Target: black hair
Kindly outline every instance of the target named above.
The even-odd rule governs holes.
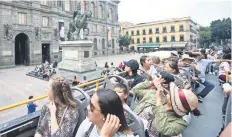
[[[142,55],[140,59],[140,63],[143,67],[143,65],[148,57],[149,56],[144,55],[143,56]]]
[[[34,96],[29,96],[28,100],[29,98],[29,100],[34,98],[32,97]]]
[[[113,62],[111,62],[111,65],[113,65]]]
[[[164,84],[168,84],[175,81],[175,80],[174,76],[165,71],[161,71],[163,72],[160,72],[161,77],[166,81]]]
[[[174,60],[170,60],[167,62],[172,69],[174,69],[177,74],[179,73],[178,62],[179,61]]]
[[[118,131],[123,133],[130,130],[126,122],[126,119],[124,114],[124,110],[120,98],[117,94],[117,93],[110,89],[106,89],[102,88],[103,89],[99,89],[96,94],[97,94],[98,98],[98,102],[101,110],[101,112],[104,116],[105,117],[109,114],[111,114],[117,116],[119,118],[121,126],[120,127]]]
[[[129,93],[129,91],[126,85],[122,83],[117,83],[114,88],[120,88],[124,93],[124,94],[128,95]]]
[[[229,52],[228,54],[224,54],[223,57],[223,59],[230,60],[231,60],[231,54]]]
[[[105,68],[109,68],[108,63],[109,62],[105,62]]]
[[[87,79],[85,75],[83,78],[85,81]]]
[[[198,116],[202,115],[200,111],[196,108],[196,109],[193,110],[192,113],[194,116]]]
[[[73,77],[76,78],[76,76]]]

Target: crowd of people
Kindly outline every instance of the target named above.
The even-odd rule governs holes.
[[[192,116],[200,116],[201,112],[198,109],[198,102],[203,102],[203,99],[213,90],[215,85],[210,82],[206,77],[206,69],[213,63],[219,63],[219,71],[218,78],[225,83],[224,88],[225,94],[229,96],[232,90],[231,83],[228,78],[230,73],[231,65],[231,52],[224,51],[222,59],[213,58],[212,50],[208,56],[203,52],[187,52],[181,55],[176,52],[172,52],[171,57],[162,59],[157,56],[149,56],[143,55],[140,59],[140,64],[134,59],[120,63],[115,69],[115,75],[119,74],[122,77],[127,80],[127,85],[123,84],[116,78],[111,78],[109,82],[116,83],[115,87],[112,89],[100,88],[92,97],[88,108],[88,116],[79,127],[75,136],[78,137],[134,137],[133,131],[128,127],[133,120],[128,113],[124,111],[125,107],[129,107],[142,119],[145,129],[144,133],[148,137],[169,137],[180,136],[190,123]],[[70,86],[65,78],[59,75],[55,75],[50,78],[47,90],[48,98],[51,101],[42,108],[41,114],[36,132],[35,137],[40,137],[44,136],[49,137],[69,137],[73,136],[75,128],[78,122],[78,106],[72,94]],[[133,108],[131,105],[130,96],[133,96],[139,100]],[[198,85],[204,85],[203,91],[197,92]],[[106,71],[110,67],[106,61],[105,67]],[[225,130],[221,135],[227,134]],[[78,82],[78,80],[73,80],[73,82]],[[110,65],[114,67],[113,63]]]
[[[56,74],[56,70],[58,62],[56,61],[52,64],[51,65],[48,61],[44,61],[46,62],[44,63],[40,66],[36,66],[34,70],[28,73],[30,74],[28,75],[39,78],[46,80],[49,80],[52,76]]]

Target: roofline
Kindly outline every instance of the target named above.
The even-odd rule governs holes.
[[[182,18],[175,18],[163,20],[151,22],[144,23],[142,24],[140,23],[135,25],[124,27],[122,25],[122,29],[133,28],[147,26],[158,24],[162,24],[171,22],[180,21],[185,21],[189,20],[190,21],[196,25],[198,24],[196,23],[189,17],[184,17]]]

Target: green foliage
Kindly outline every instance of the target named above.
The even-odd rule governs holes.
[[[209,27],[200,27],[200,33],[199,31],[200,39],[200,44],[202,45],[207,44],[208,46],[211,41],[211,34],[212,36],[211,31]]]
[[[119,39],[119,46],[128,47],[130,44],[131,40],[131,36],[125,35],[124,36],[120,36]]]
[[[229,18],[223,18],[221,21],[220,19],[212,21],[209,27],[200,27],[200,33],[199,31],[200,39],[200,44],[203,45],[208,45],[212,42],[215,42],[219,44],[221,40],[226,43],[227,43],[227,40],[231,38],[231,19]]]
[[[231,19],[229,18],[225,19],[224,17],[222,20],[218,20],[212,21],[210,26],[212,34],[212,39],[213,41],[222,40],[226,40],[231,38]]]

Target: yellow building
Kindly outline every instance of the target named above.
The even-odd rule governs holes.
[[[153,50],[158,49],[175,50],[186,49],[188,50],[195,49],[197,43],[198,43],[197,39],[199,30],[198,24],[192,21],[190,17],[185,17],[183,18],[175,18],[167,20],[157,21],[145,23],[135,24],[137,25],[125,26],[121,26],[121,35],[127,35],[131,36],[131,45],[129,46],[134,46],[136,50]]]

